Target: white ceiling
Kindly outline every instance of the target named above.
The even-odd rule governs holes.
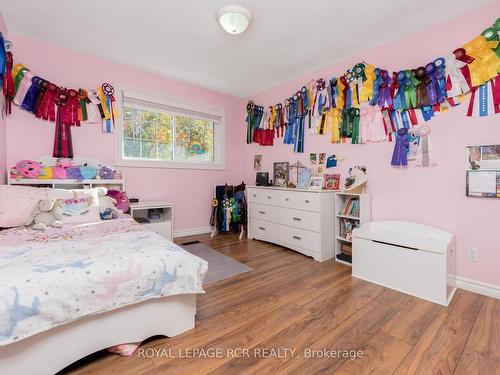
[[[0,9],[5,19],[9,32],[28,36],[89,54],[125,64],[232,95],[245,97],[293,78],[332,64],[351,55],[458,15],[492,1],[488,0],[381,0],[373,1],[331,0],[109,0],[0,0]],[[253,23],[244,34],[236,36],[225,33],[215,20],[218,7],[229,4],[243,5],[253,13]],[[323,47],[318,55],[318,46]]]

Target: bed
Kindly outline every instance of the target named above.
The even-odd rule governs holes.
[[[196,294],[203,293],[202,282],[207,270],[207,263],[157,234],[144,230],[126,214],[114,220],[82,224],[69,224],[60,229],[52,228],[40,232],[27,228],[16,228],[0,231],[0,373],[5,374],[53,374],[82,357],[102,349],[122,343],[141,341],[154,335],[174,336],[194,327],[196,308]]]

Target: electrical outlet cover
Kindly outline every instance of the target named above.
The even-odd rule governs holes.
[[[470,261],[477,261],[478,259],[478,252],[477,248],[471,247],[467,247],[467,259]]]

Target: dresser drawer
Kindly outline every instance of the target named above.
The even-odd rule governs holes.
[[[321,208],[321,198],[319,193],[297,192],[290,193],[288,192],[283,192],[281,199],[282,199],[281,205],[284,207],[296,209],[320,212]]]
[[[308,211],[292,209],[288,208],[281,208],[280,211],[279,223],[297,228],[302,229],[308,230],[316,232],[320,232],[321,226],[321,213],[319,212]]]
[[[249,216],[252,218],[279,223],[280,219],[280,208],[272,206],[255,203],[249,203]]]
[[[262,189],[249,189],[248,194],[248,203],[256,203],[261,204],[278,206],[280,202],[280,190]]]
[[[280,228],[281,240],[285,243],[292,246],[296,246],[303,249],[313,252],[320,253],[321,247],[321,238],[319,233],[285,226],[281,225]]]
[[[250,238],[253,238],[267,240],[273,242],[279,242],[280,238],[279,232],[281,226],[275,223],[267,221],[251,218],[249,222],[249,227],[248,229]]]

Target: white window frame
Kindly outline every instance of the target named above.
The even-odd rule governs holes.
[[[151,168],[167,168],[209,170],[225,170],[225,133],[224,129],[225,117],[225,109],[209,105],[163,94],[151,92],[129,87],[115,85],[115,105],[120,117],[115,122],[115,134],[116,138],[115,147],[115,164],[118,166]],[[189,111],[218,118],[218,122],[214,127],[214,161],[186,161],[164,160],[124,157],[123,152],[123,123],[124,119],[123,112],[124,96],[148,103],[162,105],[167,107],[178,108],[179,112],[172,111],[171,113],[179,115],[187,115],[181,111]]]

